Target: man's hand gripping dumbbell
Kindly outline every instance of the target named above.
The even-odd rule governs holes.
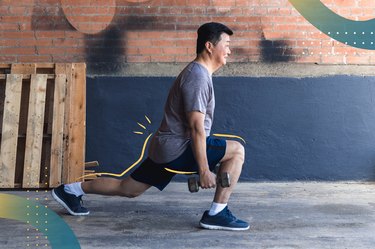
[[[219,174],[219,166],[221,165],[217,165],[215,169],[215,171],[217,179],[217,184],[224,188],[229,187],[230,187],[230,176],[228,172],[223,172]],[[198,192],[199,190],[200,185],[199,178],[194,176],[188,178],[188,187],[190,192]]]

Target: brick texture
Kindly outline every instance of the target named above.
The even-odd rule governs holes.
[[[338,42],[323,34],[300,15],[287,0],[25,0],[21,1],[4,0],[0,2],[0,63],[27,62],[75,62],[100,63],[175,62],[187,62],[195,58],[196,29],[204,22],[215,21],[224,23],[234,30],[236,35],[232,37],[232,54],[230,60],[234,62],[264,62],[268,63],[281,61],[299,63],[338,64],[369,64],[375,61],[375,56],[372,50],[357,49]],[[321,0],[330,9],[348,19],[357,20],[369,20],[375,17],[375,0]]]

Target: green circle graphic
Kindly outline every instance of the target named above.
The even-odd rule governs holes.
[[[355,21],[347,19],[335,13],[318,0],[288,0],[299,12],[306,19],[314,26],[322,32],[334,39],[340,42],[353,47],[364,49],[375,50],[375,19],[363,21]]]
[[[6,194],[0,194],[0,218],[10,219],[20,221],[36,228],[46,236],[50,244],[53,249],[79,249],[80,247],[79,243],[73,232],[63,219],[54,212],[39,203],[32,201],[26,199],[18,196]]]

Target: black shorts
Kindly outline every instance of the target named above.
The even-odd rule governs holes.
[[[189,174],[198,173],[198,166],[192,151],[190,144],[187,148],[183,153],[183,154],[176,159],[168,163],[158,164],[154,162],[149,158],[142,162],[140,166],[130,175],[134,180],[148,184],[162,190],[166,187],[174,176],[179,173],[182,174]],[[206,145],[207,156],[209,167],[211,171],[214,171],[216,166],[225,155],[226,147],[226,140],[209,137],[207,137],[206,141],[207,147]]]

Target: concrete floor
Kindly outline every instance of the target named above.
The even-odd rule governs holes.
[[[84,198],[85,205],[92,213],[85,217],[77,217],[66,215],[64,210],[53,200],[49,192],[1,191],[3,193],[39,199],[45,205],[60,215],[69,225],[75,233],[82,248],[185,248],[270,248],[275,249],[304,248],[356,248],[375,248],[375,183],[344,183],[289,182],[285,183],[240,183],[232,196],[229,207],[236,216],[250,222],[251,230],[239,232],[200,230],[198,223],[204,210],[209,207],[213,191],[208,190],[190,194],[185,183],[171,183],[162,193],[153,188],[140,197],[133,199],[89,195]],[[27,225],[12,220],[0,219],[0,248],[49,248],[48,241],[42,239],[36,232],[26,231]]]

